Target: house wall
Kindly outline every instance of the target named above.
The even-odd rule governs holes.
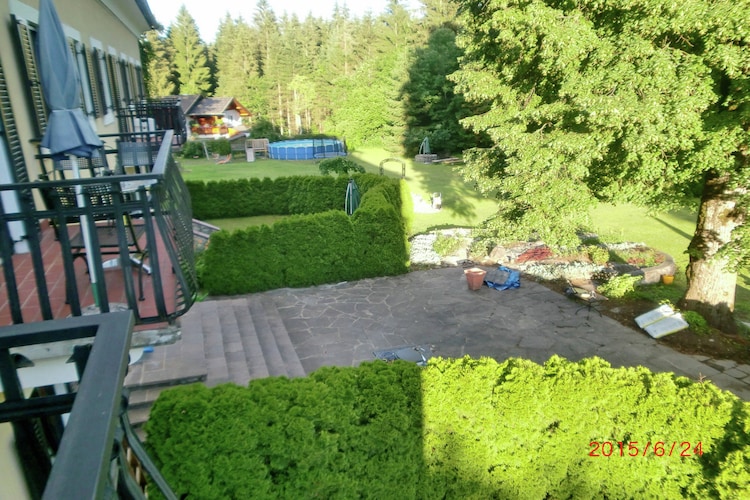
[[[132,0],[53,0],[68,37],[81,42],[86,49],[99,48],[105,53],[111,54],[136,66],[140,66],[140,55],[138,41],[139,34],[148,29],[148,24],[134,7],[136,2]],[[29,179],[36,179],[41,171],[38,162],[34,157],[37,153],[36,145],[30,142],[33,138],[40,138],[34,119],[34,107],[28,96],[29,83],[25,79],[23,60],[18,53],[17,29],[13,16],[35,26],[38,20],[38,0],[0,0],[0,61],[3,66],[14,119],[23,148]],[[91,120],[98,134],[116,133],[118,129],[114,113],[109,113]]]
[[[2,493],[0,493],[0,498],[20,500],[25,500],[30,498],[26,485],[23,478],[23,473],[20,466],[15,447],[12,427],[10,423],[4,423],[0,425],[0,468],[3,472],[2,477]]]

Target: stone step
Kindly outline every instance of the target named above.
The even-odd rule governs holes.
[[[285,364],[273,331],[270,325],[265,311],[259,295],[248,297],[248,303],[252,319],[257,335],[266,365],[270,376],[288,376]]]
[[[229,380],[239,385],[246,386],[250,378],[246,358],[237,317],[235,311],[237,307],[242,308],[245,303],[245,299],[234,299],[230,300],[218,301],[217,310],[221,327],[221,332],[223,343],[224,354],[228,371]]]
[[[230,382],[245,386],[249,380],[271,376],[301,377],[307,375],[291,341],[277,306],[272,298],[259,294],[253,296],[196,303],[181,320],[181,338],[175,344],[155,347],[152,353],[145,354],[143,359],[133,367],[126,380],[125,386],[130,390],[129,414],[133,428],[139,428],[148,418],[152,404],[165,389],[182,384],[203,382],[210,387],[221,383]]]
[[[188,321],[187,316],[195,313],[194,317],[197,323],[201,325],[205,351],[207,374],[206,384],[210,387],[230,381],[229,372],[225,355],[218,308],[220,301],[206,301],[194,305],[186,315],[185,321]]]
[[[248,299],[243,299],[234,302],[234,311],[240,331],[240,334],[244,350],[246,363],[249,373],[251,379],[264,378],[269,376],[269,372],[255,327],[255,325],[250,313],[250,308]]]
[[[285,367],[287,376],[291,378],[294,377],[305,377],[306,373],[299,358],[279,312],[276,304],[270,296],[262,295],[260,299],[267,320],[275,339]]]
[[[198,308],[181,319],[179,327],[180,332],[179,339],[173,344],[153,346],[153,352],[144,352],[143,357],[136,363],[130,366],[124,384],[130,393],[128,414],[134,427],[141,425],[146,421],[152,404],[163,390],[180,385],[206,381],[208,376],[207,364],[204,347],[203,330],[200,315],[202,311]]]

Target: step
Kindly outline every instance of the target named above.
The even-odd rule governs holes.
[[[152,352],[145,352],[139,361],[129,366],[127,375],[124,381],[124,386],[131,389],[166,386],[203,381],[207,378],[206,360],[203,346],[202,331],[190,322],[183,322],[180,327],[180,339],[171,344],[153,346]]]
[[[224,354],[227,366],[229,378],[232,382],[243,386],[247,385],[250,378],[238,321],[234,311],[238,304],[240,308],[245,305],[245,301],[241,299],[219,301],[217,308],[222,335]]]
[[[261,296],[261,302],[269,325],[273,333],[289,377],[305,377],[306,373],[299,358],[279,312],[276,304],[270,296]]]
[[[185,321],[193,320],[202,327],[202,330],[205,353],[207,373],[206,385],[210,387],[230,381],[229,372],[225,355],[218,309],[219,301],[206,301],[195,304],[192,308],[190,312],[185,315]],[[191,314],[191,318],[186,317]]]
[[[251,379],[265,378],[269,376],[269,372],[251,314],[248,299],[243,299],[235,302],[234,307],[234,312],[239,328],[244,351],[246,364]]]
[[[248,303],[252,319],[266,364],[268,368],[269,376],[288,376],[287,370],[273,331],[269,323],[263,304],[259,295],[249,297]]]

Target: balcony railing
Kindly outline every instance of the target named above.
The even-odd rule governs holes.
[[[157,130],[174,130],[173,145],[183,145],[187,139],[187,133],[186,118],[180,104],[180,97],[166,97],[159,99],[151,99],[132,103],[126,107],[117,110],[118,124],[121,133],[139,133]]]
[[[17,324],[32,321],[34,311],[41,320],[57,319],[68,315],[79,316],[87,312],[87,306],[96,306],[101,313],[122,309],[132,310],[137,324],[170,323],[189,309],[197,293],[197,280],[195,271],[190,197],[172,154],[173,131],[102,136],[105,146],[100,155],[90,159],[69,159],[54,162],[44,155],[40,155],[47,173],[41,181],[0,185],[3,201],[0,205],[0,251],[5,289],[0,291],[0,306],[5,297],[10,311],[10,323]],[[11,236],[11,226],[18,233],[21,226],[28,253],[16,253]],[[58,283],[63,277],[66,307],[60,307],[54,302],[62,292]],[[15,204],[4,202],[9,198],[16,200]]]
[[[128,355],[134,318],[130,311],[121,312],[10,326],[0,328],[0,391],[4,392],[4,401],[0,403],[0,422],[11,422],[14,431],[16,446],[28,488],[32,496],[52,499],[147,498],[148,486],[132,470],[133,465],[151,477],[153,485],[168,499],[177,498],[143,448],[128,422],[122,387],[128,364]],[[21,386],[17,349],[67,341],[74,345],[73,356],[78,374],[77,391],[63,394],[52,394],[27,398]],[[66,413],[70,415],[60,438],[50,437],[50,433],[40,431],[44,423]]]

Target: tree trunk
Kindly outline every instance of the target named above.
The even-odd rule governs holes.
[[[740,214],[736,209],[736,198],[728,186],[729,175],[708,172],[706,179],[695,233],[688,249],[690,258],[686,273],[688,284],[686,293],[679,305],[683,309],[700,313],[711,326],[727,333],[736,333],[737,326],[733,316],[735,300],[737,273],[727,269],[727,259],[715,256],[719,249],[731,240],[731,231],[743,222]]]

